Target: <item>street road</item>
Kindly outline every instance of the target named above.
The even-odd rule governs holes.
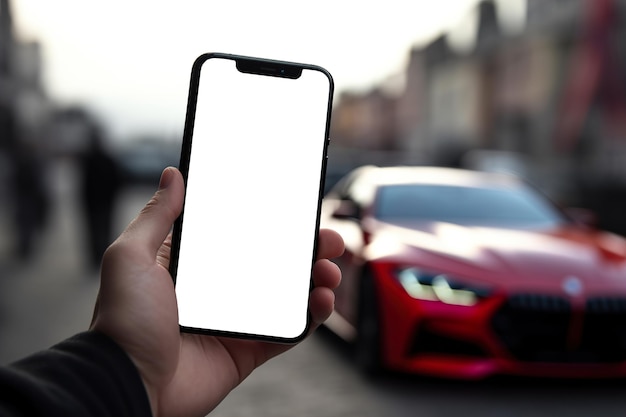
[[[589,381],[583,382],[500,378],[483,382],[449,381],[402,375],[388,375],[374,380],[363,378],[352,364],[350,348],[325,331],[320,331],[299,346],[261,367],[226,399],[211,415],[221,417],[289,417],[452,416],[475,416],[498,417],[527,416],[626,416],[626,383],[622,381]],[[80,222],[83,218],[76,204],[72,167],[60,166],[54,171],[56,199],[50,227],[40,241],[40,252],[25,265],[5,257],[0,264],[0,363],[4,364],[41,349],[88,327],[98,286],[97,273],[86,272]],[[116,230],[120,231],[150,197],[153,187],[137,187],[128,190],[121,196],[116,216]],[[6,248],[6,234],[0,233],[0,249]],[[7,219],[0,219],[0,227],[7,227]]]

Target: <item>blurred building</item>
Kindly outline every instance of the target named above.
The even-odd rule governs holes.
[[[359,94],[345,93],[340,96],[342,105],[336,115],[336,122],[337,134],[341,137],[344,144],[350,146],[356,146],[363,149],[393,149],[396,135],[394,119],[396,100],[388,94],[381,88],[376,88],[363,95]]]
[[[603,227],[626,233],[626,224],[621,213],[626,212],[626,148],[626,51],[620,44],[626,33],[626,0],[526,0],[523,25],[516,31],[508,30],[495,1],[484,0],[472,11],[477,20],[469,47],[460,50],[450,39],[451,33],[445,33],[430,42],[409,52],[404,92],[386,98],[385,111],[380,110],[382,104],[376,88],[370,93],[343,95],[335,106],[332,134],[334,142],[344,146],[365,149],[393,150],[410,156],[409,160],[452,166],[463,165],[466,152],[478,150],[501,151],[509,155],[518,154],[528,165],[529,179],[555,199],[565,204],[586,206],[600,212]],[[380,133],[380,126],[386,126],[387,137]]]
[[[16,37],[11,12],[10,2],[6,0],[0,0],[0,104],[5,114],[9,111],[14,119],[16,132],[10,139],[6,133],[1,142],[3,150],[12,145],[10,141],[19,140],[42,143],[43,126],[47,123],[53,105],[46,95],[41,82],[42,66],[41,49],[38,42],[23,42]]]

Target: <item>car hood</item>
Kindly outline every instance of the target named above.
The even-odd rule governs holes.
[[[596,288],[606,290],[608,284],[626,292],[626,240],[610,233],[589,230],[568,225],[538,230],[520,230],[489,227],[479,227],[437,222],[416,222],[412,223],[376,223],[372,230],[367,258],[392,256],[396,263],[415,264],[465,276],[478,277],[482,280],[534,288],[541,286],[562,285],[563,280],[574,277],[582,281],[587,289]]]

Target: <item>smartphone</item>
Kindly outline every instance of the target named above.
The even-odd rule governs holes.
[[[170,270],[175,283],[181,331],[294,343],[303,338],[309,327],[308,296],[312,287],[312,268],[316,255],[320,208],[326,167],[333,88],[333,81],[329,72],[319,66],[219,53],[209,53],[199,57],[193,64],[180,164],[186,187],[184,211],[174,224]]]

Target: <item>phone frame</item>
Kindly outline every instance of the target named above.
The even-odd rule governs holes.
[[[211,58],[235,60],[237,71],[261,75],[297,79],[304,69],[322,72],[329,79],[329,91],[325,132],[325,137],[320,139],[324,141],[320,164],[321,171],[317,202],[314,239],[309,281],[309,295],[313,287],[312,271],[317,255],[321,208],[327,167],[330,125],[334,90],[334,81],[331,74],[321,66],[286,61],[214,52],[200,55],[193,63],[191,74],[186,114],[180,158],[179,169],[182,173],[186,190],[190,163],[201,69],[203,64]],[[307,308],[307,315],[305,327],[300,335],[291,338],[191,327],[178,324],[181,332],[266,341],[278,343],[292,344],[301,341],[309,333],[311,320],[309,305]],[[174,283],[176,285],[181,235],[183,230],[186,195],[182,212],[176,220],[172,231],[171,252],[169,270]]]

